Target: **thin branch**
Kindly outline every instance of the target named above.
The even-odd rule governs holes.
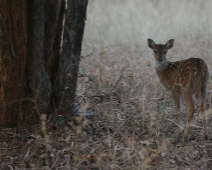
[[[81,56],[82,59],[84,59],[88,57],[92,56],[95,49],[95,47],[93,47],[93,48],[90,54],[89,54],[85,56]]]

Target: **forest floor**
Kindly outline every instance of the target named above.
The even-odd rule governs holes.
[[[65,119],[61,116],[52,118],[48,124],[43,123],[32,126],[15,128],[1,129],[0,134],[0,141],[1,157],[0,166],[2,170],[23,169],[57,169],[65,170],[71,169],[82,170],[89,169],[93,170],[122,169],[176,169],[209,170],[212,166],[212,133],[209,129],[209,138],[206,142],[203,138],[202,131],[201,120],[197,114],[195,114],[188,140],[184,142],[180,138],[176,138],[176,131],[175,116],[172,109],[172,101],[166,100],[160,100],[162,111],[166,105],[166,110],[161,112],[159,116],[153,112],[139,113],[136,101],[129,101],[126,103],[114,101],[114,98],[104,102],[105,107],[99,106],[99,110],[103,111],[88,118],[80,115],[76,117],[75,121]],[[104,109],[106,107],[111,108],[110,112]],[[47,133],[43,133],[45,130]]]

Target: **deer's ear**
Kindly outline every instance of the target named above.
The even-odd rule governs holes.
[[[155,42],[151,39],[147,39],[147,43],[149,47],[149,48],[153,49],[155,46]]]
[[[172,39],[168,41],[167,40],[166,44],[165,44],[167,49],[171,49],[173,47],[174,43],[174,39]]]

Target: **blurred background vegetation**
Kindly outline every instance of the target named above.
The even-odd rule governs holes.
[[[164,0],[106,0],[108,1],[100,0],[90,0],[89,3],[87,15],[88,20],[87,20],[84,39],[84,51],[87,47],[91,46],[104,48],[110,46],[126,44],[134,46],[135,44],[141,48],[146,48],[146,38],[152,38],[156,40],[156,42],[164,42],[169,39],[173,38],[185,45],[191,41],[195,41],[196,38],[200,38],[203,40],[211,39],[212,27],[212,2],[208,0],[201,1],[197,0],[180,0],[176,1]]]

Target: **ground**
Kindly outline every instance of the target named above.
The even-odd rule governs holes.
[[[47,124],[43,123],[28,127],[23,126],[18,128],[8,129],[1,129],[1,169],[94,169],[184,169],[211,169],[212,163],[212,152],[211,131],[209,131],[209,140],[205,141],[201,133],[201,122],[197,113],[193,122],[196,126],[192,126],[188,141],[184,142],[180,139],[177,139],[175,134],[176,126],[173,122],[175,121],[175,116],[172,109],[172,102],[170,98],[159,103],[163,106],[157,109],[162,111],[159,116],[153,112],[141,113],[138,107],[134,101],[126,103],[119,101],[108,99],[99,106],[98,114],[93,115],[89,118],[83,118],[81,115],[77,116],[75,121],[70,120],[66,121],[70,118],[51,118]],[[42,133],[45,125],[47,134]],[[101,108],[111,108],[109,110]],[[166,105],[167,109],[163,110]]]
[[[47,118],[43,115],[40,122],[35,125],[24,125],[14,128],[0,129],[0,169],[83,169],[100,169],[104,170],[111,169],[162,169],[183,169],[202,170],[212,169],[212,140],[211,89],[211,52],[212,42],[211,38],[212,32],[211,26],[212,20],[211,0],[200,1],[178,0],[180,1],[158,0],[145,1],[141,0],[134,0],[130,1],[124,0],[90,0],[83,43],[82,56],[78,80],[76,102],[76,111],[80,112],[73,118],[57,115],[52,115]],[[176,134],[177,127],[176,122],[176,115],[174,111],[174,103],[170,93],[162,89],[154,70],[154,60],[152,52],[147,45],[147,38],[151,38],[157,43],[163,43],[172,38],[176,39],[174,46],[167,54],[168,60],[175,61],[191,57],[202,57],[208,65],[210,76],[208,85],[207,108],[207,124],[208,140],[203,139],[201,119],[197,101],[195,113],[187,141],[183,141]],[[184,122],[186,122],[186,107],[183,108]]]

